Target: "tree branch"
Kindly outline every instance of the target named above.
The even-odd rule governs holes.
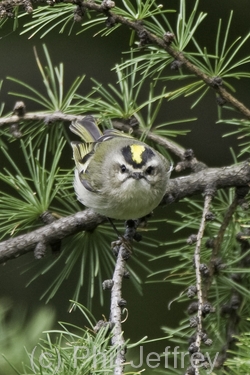
[[[59,111],[51,113],[41,112],[29,112],[19,116],[15,114],[9,117],[0,117],[0,127],[3,126],[18,124],[19,122],[30,121],[44,121],[44,123],[49,125],[57,121],[65,121],[70,122],[82,119],[83,116],[79,115],[69,115]],[[147,139],[151,140],[167,149],[180,158],[184,160],[185,149],[180,146],[174,142],[167,139],[167,138],[156,135],[152,132],[146,132]],[[135,129],[129,125],[125,124],[121,121],[114,120],[112,123],[114,128],[118,130],[128,132],[133,129],[133,134],[138,135],[142,135],[144,132],[141,128]]]
[[[68,236],[85,230],[88,231],[94,230],[98,225],[104,222],[106,218],[101,216],[89,209],[78,212],[76,214],[64,217],[31,232],[14,237],[0,243],[0,263],[3,263],[10,259],[14,259],[29,252],[34,250],[38,243],[42,243],[48,246],[51,242],[62,239]]]
[[[184,66],[192,73],[194,74],[209,86],[213,88],[218,94],[241,113],[248,118],[250,118],[250,110],[246,107],[234,97],[220,84],[219,85],[214,83],[214,77],[210,77],[193,64],[184,56],[184,52],[178,51],[171,47],[171,44],[165,41],[163,37],[161,38],[153,34],[146,29],[142,22],[135,21],[131,21],[121,16],[117,15],[113,12],[108,11],[108,17],[112,18],[112,22],[121,24],[125,25],[134,30],[138,33],[142,35],[150,42],[157,45],[163,49],[171,56],[178,61]],[[93,3],[82,1],[81,4],[84,7],[90,10],[94,10],[102,13],[107,14],[107,9],[103,5],[99,6]],[[73,2],[74,0],[70,1],[68,2]]]
[[[162,137],[153,133],[154,132],[146,131],[146,138],[161,146],[162,146],[170,151],[181,159],[183,160],[184,158],[185,149],[176,143],[172,141],[171,141],[165,137]],[[138,136],[145,134],[145,130],[140,128],[134,128],[129,125],[125,124],[121,121],[117,121],[115,119],[112,123],[115,129],[122,131],[129,132],[132,128],[133,134],[138,135],[140,135]]]
[[[178,60],[184,66],[192,73],[194,74],[209,86],[213,88],[218,94],[241,113],[248,118],[250,118],[250,110],[246,107],[228,92],[225,88],[220,85],[214,84],[214,77],[210,77],[193,64],[184,56],[184,52],[178,51],[171,47],[171,44],[165,41],[163,37],[161,38],[153,34],[146,29],[142,22],[135,21],[131,21],[122,16],[117,15],[113,12],[107,11],[107,7],[100,5],[100,6],[92,2],[88,2],[82,1],[81,5],[87,9],[96,11],[108,15],[109,18],[112,18],[112,22],[122,24],[134,30],[138,33],[142,35],[150,42],[157,45],[163,49],[171,56],[176,60]],[[74,0],[68,0],[69,2],[74,3]]]
[[[202,332],[203,331],[202,324],[202,308],[204,303],[202,289],[202,281],[200,257],[200,253],[201,243],[203,236],[205,228],[206,222],[206,218],[209,211],[210,204],[212,200],[212,195],[208,194],[205,197],[205,199],[202,217],[199,230],[198,232],[196,246],[194,256],[194,260],[196,276],[196,285],[198,302],[197,321],[196,337],[195,342],[195,347],[196,353],[200,353],[201,342]],[[199,366],[200,362],[199,357],[194,361],[195,375],[199,375]]]
[[[24,114],[23,116],[13,115],[9,117],[4,117],[0,118],[0,127],[6,125],[10,125],[21,122],[26,121],[35,121],[40,120],[47,124],[52,123],[58,121],[67,121],[71,122],[83,116],[72,115],[68,115],[59,111],[57,112],[52,113],[40,112],[36,112],[32,113],[32,112]]]
[[[115,363],[114,375],[120,375],[124,373],[125,354],[126,350],[125,345],[125,341],[123,336],[121,320],[122,312],[121,310],[124,305],[122,298],[122,294],[121,290],[122,286],[122,280],[125,273],[126,265],[126,259],[123,255],[124,251],[124,246],[122,243],[118,251],[113,278],[113,286],[111,292],[110,317],[110,322],[112,327],[112,336],[111,343],[117,347],[117,351]]]
[[[94,230],[94,228],[105,221],[106,219],[89,209],[87,209],[72,215],[59,219],[34,231],[14,237],[0,243],[0,264],[34,250],[38,243],[46,244],[47,246],[57,240],[60,240],[75,233],[85,230]],[[220,168],[208,168],[196,173],[187,176],[171,179],[165,195],[161,204],[169,204],[189,196],[201,194],[205,191],[207,186],[213,186],[217,189],[250,185],[250,166],[249,161],[236,165]]]
[[[222,86],[222,80],[217,77],[211,77],[206,74],[186,58],[183,51],[177,51],[171,46],[171,42],[166,38],[157,36],[147,30],[143,24],[143,20],[139,20],[132,21],[122,16],[116,14],[109,10],[115,7],[115,3],[111,1],[110,2],[104,1],[99,5],[91,1],[86,1],[64,0],[64,3],[75,4],[82,9],[86,9],[101,13],[107,16],[108,20],[113,20],[110,23],[111,26],[118,23],[126,26],[135,31],[149,42],[158,46],[167,52],[175,60],[179,61],[188,71],[192,73],[204,82],[208,86],[214,89],[220,97],[230,104],[247,118],[250,118],[250,111],[244,104],[240,102]],[[26,9],[27,5],[25,0],[10,0],[6,1],[2,1],[0,9],[2,17],[6,16],[7,18],[9,12],[11,12],[11,8],[21,5],[27,13],[31,13],[33,11],[32,4],[36,5],[37,1],[33,0],[29,1],[29,9]],[[47,6],[50,2],[52,7],[58,1],[50,1],[52,2],[43,1],[39,2]],[[8,12],[5,11],[7,6]],[[218,80],[214,79],[218,78]]]
[[[117,347],[117,353],[115,363],[114,375],[120,375],[124,374],[125,355],[126,351],[125,342],[123,335],[122,328],[122,310],[126,305],[126,301],[122,297],[122,283],[124,276],[126,272],[126,263],[130,256],[132,252],[132,245],[133,239],[136,233],[136,229],[139,222],[131,220],[126,222],[126,227],[125,234],[120,240],[115,242],[114,252],[115,252],[117,256],[115,268],[112,281],[113,281],[113,285],[111,291],[110,319],[113,335],[111,340],[112,344]]]
[[[218,189],[241,186],[248,186],[250,182],[250,165],[248,161],[235,165],[227,167],[215,168],[207,168],[199,172],[188,175],[190,176],[185,176],[170,180],[166,193],[162,202],[168,204],[174,202],[175,202],[186,197],[201,193],[202,195],[208,186],[212,186]]]

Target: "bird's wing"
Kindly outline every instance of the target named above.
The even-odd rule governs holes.
[[[96,124],[93,116],[90,115],[86,116],[81,120],[77,120],[72,122],[70,126],[70,130],[77,135],[83,140],[87,143],[95,142],[96,141],[102,136],[102,132],[99,129]]]

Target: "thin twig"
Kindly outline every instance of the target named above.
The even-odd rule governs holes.
[[[122,16],[117,15],[109,10],[108,13],[108,17],[111,18],[114,23],[119,23],[125,25],[130,28],[140,33],[144,34],[145,38],[152,43],[157,45],[163,49],[176,60],[182,63],[190,72],[194,74],[209,86],[213,88],[218,94],[241,113],[248,118],[250,118],[250,111],[244,104],[240,102],[228,92],[225,88],[220,85],[213,84],[214,77],[210,77],[193,64],[185,57],[184,52],[175,50],[173,47],[162,38],[155,35],[148,31],[144,25],[140,22],[136,21],[131,21]],[[88,2],[82,1],[80,5],[87,9],[95,11],[107,15],[107,9],[101,5],[98,5],[93,2]],[[75,0],[64,0],[71,3]]]
[[[41,112],[27,113],[22,116],[13,115],[8,117],[1,117],[0,120],[0,127],[6,125],[10,125],[21,122],[28,121],[43,121],[47,124],[50,124],[57,121],[67,121],[71,122],[77,119],[82,118],[82,116],[71,115],[58,111],[51,113]]]
[[[190,72],[194,74],[208,86],[215,90],[218,95],[235,108],[246,117],[250,119],[250,111],[244,104],[239,101],[232,95],[220,84],[214,83],[214,78],[207,75],[187,59],[183,51],[178,51],[173,48],[170,43],[166,42],[163,37],[160,37],[155,35],[146,29],[142,22],[132,21],[122,16],[115,14],[115,12],[110,10],[113,6],[113,4],[109,10],[107,3],[99,5],[91,1],[79,1],[77,3],[82,9],[86,9],[101,13],[107,16],[107,18],[112,19],[112,24],[121,24],[126,26],[142,35],[143,34],[147,41],[158,46],[167,52],[175,60],[179,61]],[[21,5],[25,6],[25,1],[21,0],[16,0],[12,2],[8,1],[8,6],[9,8]],[[76,4],[75,0],[64,0],[64,3]],[[36,4],[36,0],[32,0],[29,4]],[[2,7],[7,2],[2,1]],[[47,1],[43,4],[47,6]],[[110,2],[111,5],[114,2]]]
[[[146,131],[140,128],[134,128],[120,121],[113,121],[112,123],[115,129],[122,131],[128,132],[132,129],[132,135],[134,134],[139,136],[145,134],[147,139],[152,141],[170,151],[181,159],[183,159],[184,155],[185,149],[176,143],[172,141],[171,141],[165,137],[160,137],[162,136],[157,135],[150,131]]]
[[[130,256],[132,252],[132,245],[133,239],[136,233],[136,229],[140,221],[134,221],[130,220],[126,222],[126,228],[125,235],[118,242],[114,243],[115,247],[114,249],[117,256],[115,268],[113,276],[113,284],[111,292],[110,319],[111,326],[113,327],[112,331],[113,335],[111,340],[112,344],[117,347],[117,353],[115,363],[114,375],[122,375],[124,372],[125,355],[126,351],[125,342],[123,335],[122,328],[122,310],[126,305],[126,301],[122,297],[122,282],[125,274],[126,268],[126,263]]]
[[[231,293],[231,297],[227,304],[222,305],[221,308],[220,314],[228,320],[226,325],[225,336],[226,341],[221,350],[216,362],[216,367],[221,369],[228,356],[228,350],[234,350],[236,341],[235,337],[239,332],[238,328],[240,320],[239,314],[243,303],[243,297],[236,288],[232,288]],[[217,236],[212,243],[212,253],[209,268],[209,277],[204,287],[204,294],[207,296],[213,280],[216,269],[216,262],[224,237],[227,228],[230,223],[238,205],[244,202],[245,197],[249,190],[249,186],[243,186],[236,189],[234,198],[226,213],[218,232]],[[247,239],[245,239],[243,233],[238,233],[236,237],[241,246],[241,251],[240,260],[238,264],[238,268],[249,268],[248,256],[244,257],[248,252],[250,245]],[[238,284],[242,284],[244,273],[236,274],[230,276],[233,281]]]
[[[202,327],[202,308],[203,304],[202,287],[202,280],[200,268],[201,263],[200,260],[200,255],[201,243],[203,236],[205,228],[206,222],[206,217],[209,210],[210,204],[212,199],[212,195],[205,195],[205,199],[202,217],[199,230],[197,236],[196,248],[195,249],[194,258],[196,278],[196,283],[198,303],[197,320],[197,325],[195,345],[198,350],[196,351],[199,352],[200,350],[201,343]],[[198,358],[197,361],[194,361],[195,366],[195,375],[199,375],[199,366],[200,362]]]
[[[229,207],[226,213],[222,223],[220,227],[216,238],[213,245],[213,249],[212,253],[211,262],[215,262],[214,261],[218,255],[224,236],[227,228],[232,218],[233,214],[234,214],[238,204],[238,199],[236,195],[233,201]]]
[[[51,113],[41,112],[31,112],[27,113],[22,116],[14,115],[7,117],[0,117],[0,127],[9,125],[17,124],[21,122],[32,121],[44,121],[45,124],[51,125],[59,121],[67,122],[71,122],[77,120],[81,120],[83,116],[81,115],[69,115],[59,111]],[[146,137],[156,143],[162,146],[170,151],[182,159],[185,151],[185,149],[175,143],[164,137],[162,137],[151,132],[147,132]],[[117,121],[113,121],[112,124],[115,129],[128,132],[131,128],[131,126],[126,125],[121,122]],[[133,134],[138,135],[143,134],[143,130],[137,129],[133,130]]]
[[[212,284],[213,279],[215,271],[215,262],[218,256],[219,251],[227,228],[237,207],[238,203],[238,200],[236,196],[233,201],[229,207],[226,213],[217,235],[213,242],[212,250],[212,254],[210,260],[209,267],[208,265],[209,271],[209,276],[204,287],[204,297],[207,298],[208,292]]]
[[[122,292],[121,290],[122,286],[122,282],[126,267],[126,260],[123,255],[125,250],[123,243],[119,248],[114,271],[113,278],[113,286],[111,292],[110,318],[111,326],[113,327],[112,332],[112,336],[111,343],[117,347],[117,352],[115,362],[114,375],[120,375],[124,373],[125,352],[126,350],[125,345],[125,341],[123,336],[122,327],[121,321],[122,321]]]
[[[216,237],[212,242],[212,252],[210,260],[209,269],[209,276],[205,285],[204,286],[204,295],[207,299],[207,295],[212,283],[215,271],[216,271],[216,260],[218,256],[224,237],[227,228],[230,223],[239,203],[248,192],[248,187],[247,184],[245,188],[244,186],[238,188],[235,192],[235,196],[226,213],[219,229],[218,233]]]

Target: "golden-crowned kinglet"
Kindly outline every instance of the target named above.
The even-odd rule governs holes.
[[[78,142],[72,142],[73,154],[76,166],[75,173],[74,187],[78,200],[86,206],[103,215],[109,218],[126,220],[140,218],[148,214],[159,205],[165,193],[168,182],[171,169],[170,164],[162,155],[155,150],[144,143],[113,129],[105,130],[102,135],[92,116],[86,116],[82,120],[73,122],[70,127],[71,131],[83,139],[84,143]]]

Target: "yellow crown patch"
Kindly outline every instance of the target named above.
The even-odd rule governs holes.
[[[133,143],[135,144],[128,145],[122,148],[121,151],[124,158],[127,163],[133,166],[133,168],[139,169],[140,168],[146,163],[155,155],[152,149],[148,147],[145,145],[138,143]]]
[[[137,164],[143,163],[142,162],[143,160],[142,155],[145,150],[145,147],[142,145],[137,144],[133,144],[130,146],[131,150],[132,160]]]

